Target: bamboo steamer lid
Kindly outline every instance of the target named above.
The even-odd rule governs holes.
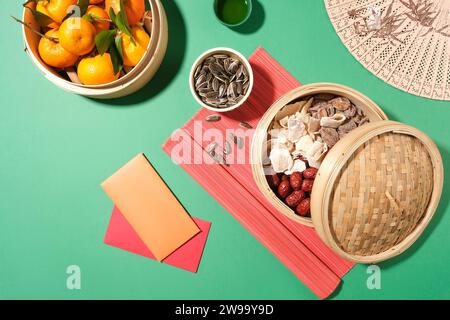
[[[443,165],[441,156],[436,146],[430,138],[420,131],[410,126],[392,121],[380,121],[367,124],[352,131],[342,139],[329,151],[318,172],[311,195],[311,212],[313,224],[319,235],[333,250],[346,259],[360,263],[376,263],[393,257],[403,252],[415,242],[429,223],[438,205],[443,185]]]

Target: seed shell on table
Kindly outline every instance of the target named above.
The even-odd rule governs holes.
[[[237,144],[238,142],[238,138],[234,133],[230,133],[229,135],[234,144]]]
[[[226,162],[226,161],[224,157],[220,154],[218,153],[216,153],[213,155],[212,156],[215,161],[216,162],[220,164],[222,164],[228,166],[230,165]]]
[[[244,142],[242,137],[238,137],[237,140],[237,145],[239,149],[242,149],[244,146]]]
[[[213,142],[209,144],[206,149],[207,153],[212,154],[214,152],[215,154],[215,149],[217,148],[218,144],[215,142]]]
[[[243,121],[241,121],[240,124],[241,127],[249,129],[250,129],[254,128],[249,124]]]
[[[208,115],[205,119],[206,121],[211,122],[216,122],[221,120],[221,116],[219,115]]]
[[[225,145],[224,153],[228,155],[229,154],[231,154],[232,150],[230,143],[227,141],[226,140]]]

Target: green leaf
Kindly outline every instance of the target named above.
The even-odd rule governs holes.
[[[115,40],[115,45],[118,52],[120,56],[123,62],[123,58],[122,41],[122,37],[120,35],[116,35]]]
[[[113,23],[116,24],[116,15],[112,7],[110,7],[109,10],[109,15]]]
[[[123,65],[123,61],[121,58],[116,46],[111,46],[110,49],[110,53],[111,59],[113,66],[114,72],[115,74],[119,73],[122,69]]]
[[[82,17],[86,12],[88,8],[89,4],[89,0],[78,0],[78,2],[77,4],[80,9],[80,16]]]
[[[73,9],[69,12],[66,15],[63,20],[64,21],[69,18],[71,17],[83,17],[85,14],[88,8],[89,4],[89,0],[78,0],[76,7],[77,6],[79,10],[79,16],[77,10]]]
[[[127,18],[124,4],[123,0],[120,0],[120,10],[117,15],[115,21],[116,26],[124,33],[130,37],[131,41],[135,46],[137,44],[136,43],[131,31],[131,27],[129,25]]]
[[[50,17],[45,14],[38,11],[37,10],[26,7],[26,8],[32,12],[34,18],[39,25],[39,26],[43,27],[47,27],[49,24],[53,23],[53,21]]]
[[[105,30],[98,33],[95,38],[95,41],[97,49],[100,54],[103,54],[109,50],[112,45],[116,32],[115,30]]]
[[[120,12],[123,16],[123,21],[126,26],[130,31],[132,29],[130,28],[126,14],[126,12],[124,2],[123,0],[120,0]]]
[[[119,29],[120,30],[127,35],[132,36],[131,33],[131,31],[124,19],[126,19],[126,15],[121,11],[116,15],[115,23],[116,25]]]
[[[93,15],[91,14],[85,14],[84,16],[83,14],[83,19],[84,19],[92,23],[96,20],[95,19]]]

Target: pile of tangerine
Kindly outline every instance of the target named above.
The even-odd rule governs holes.
[[[119,31],[118,34],[121,39],[121,58],[123,66],[130,67],[136,66],[144,55],[150,41],[150,36],[145,30],[142,23],[145,13],[145,4],[143,0],[89,0],[89,5],[83,17],[66,17],[71,6],[77,5],[78,0],[36,0],[36,11],[50,17],[52,22],[46,26],[44,30],[45,36],[41,37],[38,48],[41,59],[48,65],[55,68],[63,69],[76,66],[78,78],[83,85],[96,85],[108,83],[118,79],[121,74],[120,70],[115,72],[110,54],[106,52],[100,54],[96,47],[96,36],[103,31],[115,28],[108,13],[113,10],[116,15],[120,12],[121,2],[124,7],[131,36]],[[91,19],[86,19],[87,14]]]

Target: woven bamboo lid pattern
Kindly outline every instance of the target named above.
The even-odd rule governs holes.
[[[355,262],[370,263],[385,260],[399,254],[411,246],[424,230],[436,210],[442,190],[443,178],[442,159],[436,146],[427,136],[418,130],[406,125],[390,121],[381,121],[368,124],[351,132],[330,151],[322,164],[314,185],[311,208],[313,223],[321,238],[340,255]]]
[[[343,0],[325,0],[326,9],[334,28],[344,44],[356,59],[366,68],[384,81],[402,90],[419,96],[441,100],[450,100],[450,0],[357,0],[353,1]]]

